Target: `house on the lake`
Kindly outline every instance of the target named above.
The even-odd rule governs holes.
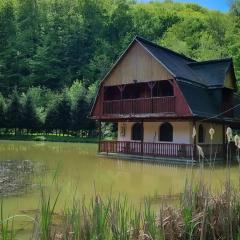
[[[91,112],[91,118],[103,122],[113,122],[118,124],[118,133],[116,141],[99,141],[99,153],[115,156],[142,156],[149,158],[191,159],[194,154],[196,158],[195,145],[201,145],[206,157],[210,154],[210,144],[212,144],[211,152],[219,158],[223,157],[225,146],[225,137],[226,127],[238,128],[240,121],[239,99],[237,95],[237,87],[232,58],[205,61],[199,62],[166,48],[157,45],[140,37],[136,37],[102,80],[96,99]],[[215,130],[214,138],[211,143],[209,132],[210,127]],[[194,127],[196,131],[196,137],[192,137]]]

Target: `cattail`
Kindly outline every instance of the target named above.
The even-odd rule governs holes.
[[[196,135],[196,129],[197,128],[193,127],[192,138],[194,139]]]
[[[212,128],[209,129],[210,139],[213,140],[213,137],[215,133],[215,130]]]
[[[199,155],[200,156],[203,158],[204,158],[204,154],[203,150],[201,146],[197,145],[197,147]]]
[[[228,143],[231,141],[233,137],[232,130],[230,127],[228,127],[226,132]]]
[[[235,135],[234,138],[235,145],[237,148],[240,140],[240,139],[238,135]]]

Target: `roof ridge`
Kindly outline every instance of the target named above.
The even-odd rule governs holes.
[[[160,48],[169,52],[173,54],[183,58],[187,60],[192,61],[194,64],[195,60],[191,58],[186,56],[186,55],[176,52],[166,47],[161,46],[157,44],[142,37],[138,36],[136,36],[135,39],[140,41],[144,41],[143,42],[158,48]]]
[[[232,59],[233,58],[224,58],[220,59],[215,59],[203,61],[196,62],[198,61],[194,62],[186,63],[189,65],[198,65],[211,63],[222,62],[226,62],[230,61],[231,63]]]

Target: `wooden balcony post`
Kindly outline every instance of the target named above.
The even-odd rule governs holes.
[[[99,153],[101,149],[100,150],[101,138],[102,133],[101,130],[101,121],[98,121],[98,153]]]
[[[197,135],[195,135],[193,141],[193,160],[196,160],[197,158],[197,142],[196,141]],[[196,122],[197,121],[193,120],[193,127],[192,131],[193,131],[194,127],[197,133]]]
[[[141,124],[141,132],[142,130],[141,139],[141,154],[143,157],[144,151],[143,145],[144,137],[144,124],[142,119]]]
[[[124,113],[123,112],[123,92],[125,88],[125,85],[119,85],[118,88],[120,92],[120,99],[121,97],[120,102],[120,114]]]
[[[157,82],[149,82],[148,85],[149,86],[151,95],[150,94],[151,100],[151,113],[153,113],[153,89],[156,83]]]
[[[223,156],[221,157],[223,157],[225,161],[227,155],[226,148],[226,144],[225,129],[225,125],[223,122],[222,129],[222,146],[223,144],[222,148],[223,154],[222,152]]]

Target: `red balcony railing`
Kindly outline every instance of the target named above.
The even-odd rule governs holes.
[[[166,97],[162,97],[146,98],[130,99],[114,100],[104,101],[103,104],[103,114],[134,114],[155,113],[174,113],[175,111],[175,97],[173,96],[170,96]]]
[[[140,155],[158,157],[162,157],[183,158],[192,159],[194,152],[194,144],[187,144],[165,143],[154,143],[144,142],[144,143],[133,141],[101,141],[99,147],[99,152],[110,153],[118,153],[134,155]],[[212,144],[214,145],[206,144],[201,145],[206,158],[210,158],[211,153],[212,155],[212,159],[219,158],[223,157],[223,144]]]

